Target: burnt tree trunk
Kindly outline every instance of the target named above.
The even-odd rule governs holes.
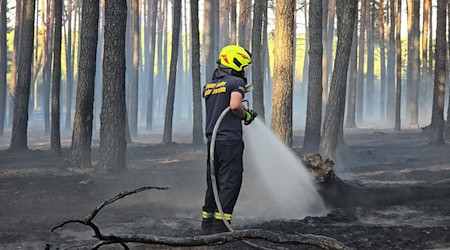
[[[444,111],[445,93],[446,62],[447,49],[446,38],[447,4],[447,0],[438,0],[437,11],[436,45],[435,50],[436,59],[435,66],[434,88],[433,105],[431,125],[430,138],[432,144],[436,145],[440,145],[445,143],[443,136],[444,128],[444,122],[443,115]]]
[[[35,0],[23,0],[23,14],[21,24],[21,30],[23,35],[20,42],[20,58],[17,71],[21,73],[17,75],[17,84],[15,87],[15,98],[14,113],[12,133],[10,149],[13,150],[27,150],[27,135],[28,113],[28,108],[30,92],[31,68],[33,57],[34,29],[35,13]]]
[[[252,41],[252,80],[252,84],[254,87],[252,99],[253,101],[253,107],[264,122],[265,113],[264,104],[264,85],[263,72],[264,62],[262,56],[262,39],[261,41],[262,30],[263,14],[264,8],[267,8],[267,0],[262,0],[254,2],[254,16],[253,20]]]
[[[249,49],[249,35],[250,35],[248,31],[249,27],[249,21],[251,18],[251,0],[240,0],[239,11],[240,11],[239,18],[238,40],[238,44],[243,47],[247,49]]]
[[[307,108],[305,132],[304,144],[303,146],[304,152],[318,152],[320,143],[321,130],[322,112],[322,62],[323,56],[322,33],[322,1],[311,1],[309,8],[309,36],[310,34],[309,43],[309,56],[308,89]]]
[[[192,62],[192,84],[193,106],[193,144],[203,144],[202,104],[201,89],[200,60],[200,42],[199,27],[198,0],[190,0],[191,16],[191,30],[192,52],[191,56]]]
[[[62,29],[62,16],[63,6],[62,1],[55,0],[55,4],[54,17],[55,17],[54,22],[55,29],[54,30],[53,42],[54,46],[54,53],[52,79],[52,96],[51,100],[52,104],[51,117],[51,139],[50,141],[51,151],[59,157],[61,156],[60,124],[60,96],[61,74],[61,51]]]
[[[6,79],[7,73],[7,24],[6,26],[7,18],[7,7],[6,0],[0,0],[0,18],[1,22],[0,27],[0,137],[4,137],[4,129],[6,109],[6,89],[7,77]]]
[[[419,121],[418,122],[419,109],[418,104],[419,98],[419,92],[420,70],[420,57],[419,53],[420,39],[420,0],[414,0],[413,9],[413,18],[412,29],[413,27],[412,36],[412,53],[407,55],[411,56],[411,80],[410,103],[410,125],[417,125]]]
[[[170,64],[169,83],[167,99],[165,119],[164,128],[163,139],[163,143],[168,143],[172,142],[172,127],[174,106],[176,75],[177,70],[178,50],[180,36],[181,10],[181,0],[174,0],[173,12],[172,43],[171,59]]]
[[[320,149],[321,155],[325,158],[329,158],[334,159],[337,145],[339,130],[342,123],[342,119],[344,115],[345,107],[346,81],[347,83],[348,64],[350,57],[352,44],[352,40],[357,10],[357,0],[341,0],[337,6],[338,28],[338,40],[335,63],[331,84],[330,94],[324,118],[323,133],[320,145]]]
[[[101,122],[100,135],[100,155],[99,170],[105,172],[118,172],[126,169],[126,158],[125,121],[126,117],[125,94],[125,49],[126,29],[127,7],[126,0],[107,0],[105,7],[105,21],[104,44],[103,70],[102,109],[100,117]]]
[[[292,144],[292,108],[293,72],[293,56],[292,52],[293,48],[293,40],[294,36],[293,32],[294,22],[294,0],[278,0],[275,16],[275,35],[274,46],[277,53],[274,54],[274,75],[272,101],[272,111],[271,128],[280,139],[282,141],[290,147]]]
[[[95,83],[97,51],[98,35],[99,9],[99,1],[93,0],[83,0],[80,37],[80,60],[78,64],[78,74],[77,89],[73,130],[72,137],[72,143],[70,153],[70,165],[74,167],[91,167],[91,145],[93,125],[93,118],[94,114],[93,109]]]
[[[148,46],[149,48],[149,61],[146,62],[148,69],[148,80],[147,103],[146,126],[146,130],[152,130],[153,126],[153,107],[154,85],[154,80],[155,76],[154,72],[155,64],[156,37],[156,19],[158,11],[158,0],[153,0],[149,6],[151,16],[149,32],[150,32],[149,37],[150,42]]]
[[[401,31],[401,20],[402,16],[401,15],[402,7],[401,0],[394,0],[397,2],[396,27],[397,25],[396,34],[396,74],[395,78],[396,86],[395,97],[396,95],[395,102],[395,121],[394,128],[397,132],[401,130],[401,106],[402,84],[402,64]]]
[[[408,57],[407,58],[407,72],[406,76],[407,80],[406,85],[406,119],[409,120],[411,119],[411,110],[412,102],[411,104],[412,98],[411,99],[412,79],[412,71],[413,49],[413,37],[414,39],[413,31],[414,33],[413,24],[413,9],[414,1],[416,0],[407,0],[407,29],[408,33],[407,52]]]
[[[205,74],[206,80],[207,82],[211,81],[215,65],[216,65],[214,59],[215,59],[214,48],[214,32],[213,28],[214,24],[212,12],[212,0],[205,0],[204,5],[204,19],[204,25],[203,29],[204,41],[204,54],[206,59],[205,64],[206,69]]]
[[[15,103],[14,99],[15,95],[15,88],[17,80],[17,76],[19,60],[20,50],[21,27],[22,9],[24,0],[16,0],[15,23],[14,33],[13,50],[11,68],[11,77],[9,85],[9,107],[8,124],[10,127],[13,123],[14,103]]]
[[[386,118],[387,122],[391,127],[395,122],[395,73],[396,75],[395,68],[395,64],[396,58],[395,54],[396,48],[395,38],[396,26],[396,6],[397,0],[390,0],[390,4],[389,8],[390,12],[389,25],[389,35],[388,50],[387,73],[387,89]]]
[[[374,33],[375,35],[374,25],[375,9],[374,5],[375,5],[374,0],[368,0],[366,8],[366,12],[367,16],[366,15],[367,25],[367,80],[366,105],[367,109],[366,110],[366,114],[370,117],[372,117],[374,113],[374,84],[375,86],[374,79],[374,63],[375,59],[374,54],[374,38],[375,40]]]
[[[54,24],[53,19],[54,21],[54,6],[55,0],[47,0],[47,10],[46,39],[45,44],[46,42],[46,59],[43,72],[43,93],[44,127],[44,134],[49,136],[50,132],[50,93],[51,87],[50,89],[51,78],[52,74],[51,73],[52,68],[53,52],[53,44]]]
[[[237,32],[236,34],[237,26],[237,14],[236,10],[237,6],[237,0],[230,0],[230,14],[231,18],[230,25],[230,32],[231,30],[230,37],[231,35],[230,43],[232,44],[236,44],[237,42]]]

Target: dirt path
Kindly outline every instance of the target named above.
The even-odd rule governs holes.
[[[144,186],[170,186],[169,191],[150,191],[126,198],[106,208],[95,220],[107,233],[139,233],[175,236],[192,236],[199,233],[199,210],[203,199],[205,172],[205,148],[183,144],[161,145],[152,143],[158,140],[158,136],[149,135],[136,144],[130,145],[128,152],[128,171],[120,175],[99,175],[91,171],[82,172],[67,168],[65,161],[54,157],[46,150],[48,146],[41,137],[32,140],[35,150],[25,154],[11,154],[5,151],[0,152],[0,249],[43,249],[46,244],[62,247],[82,248],[93,242],[91,232],[83,226],[70,226],[51,234],[48,229],[67,219],[83,218],[100,202],[122,191]],[[415,131],[396,133],[385,130],[352,130],[346,137],[347,146],[341,153],[336,168],[340,176],[363,184],[367,194],[358,198],[346,197],[347,201],[333,210],[325,217],[283,221],[257,217],[257,208],[250,202],[252,193],[245,189],[245,181],[251,179],[251,173],[245,173],[244,187],[235,212],[236,218],[232,224],[237,228],[262,228],[284,233],[312,233],[330,236],[359,249],[417,249],[450,248],[450,153],[450,147],[434,147],[427,145],[427,139]],[[234,243],[218,247],[222,249],[246,249],[242,243]],[[301,145],[302,137],[301,132],[297,132],[294,142],[295,146]],[[93,160],[98,159],[97,150],[94,146]],[[65,160],[68,156],[67,148],[62,154]],[[132,245],[136,249],[149,249],[142,246]],[[179,135],[180,141],[185,141],[187,136]],[[5,140],[0,142],[0,147],[5,148]],[[156,245],[151,249],[165,248]],[[298,250],[298,245],[289,247]]]

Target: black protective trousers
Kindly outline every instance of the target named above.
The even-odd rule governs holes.
[[[244,143],[239,141],[216,141],[215,145],[214,160],[214,166],[217,185],[218,187],[219,197],[224,213],[228,214],[232,214],[235,205],[241,189],[243,168],[243,161],[242,157],[244,148]],[[209,213],[213,213],[218,211],[216,206],[212,188],[210,164],[210,142],[208,142],[207,174],[207,188],[205,198],[205,203],[202,210]]]

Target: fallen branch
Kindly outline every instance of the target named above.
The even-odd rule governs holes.
[[[251,229],[208,235],[188,237],[170,237],[138,234],[134,235],[103,235],[97,225],[92,221],[102,208],[112,203],[129,195],[152,189],[161,190],[169,189],[166,187],[143,187],[138,189],[121,193],[103,202],[99,205],[83,220],[68,220],[51,229],[51,232],[68,224],[77,223],[82,224],[90,227],[94,232],[94,237],[101,241],[92,247],[92,249],[98,249],[104,245],[119,244],[125,249],[129,249],[126,243],[131,243],[154,244],[173,246],[184,246],[188,247],[210,245],[217,245],[248,239],[256,239],[265,240],[273,243],[294,244],[312,245],[320,247],[324,249],[351,249],[342,243],[330,237],[308,234],[286,235],[264,230]]]

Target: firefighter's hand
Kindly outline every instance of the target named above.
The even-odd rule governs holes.
[[[244,124],[247,125],[251,124],[253,120],[257,117],[257,113],[253,110],[250,109],[246,110],[246,114],[243,120],[244,120]]]

